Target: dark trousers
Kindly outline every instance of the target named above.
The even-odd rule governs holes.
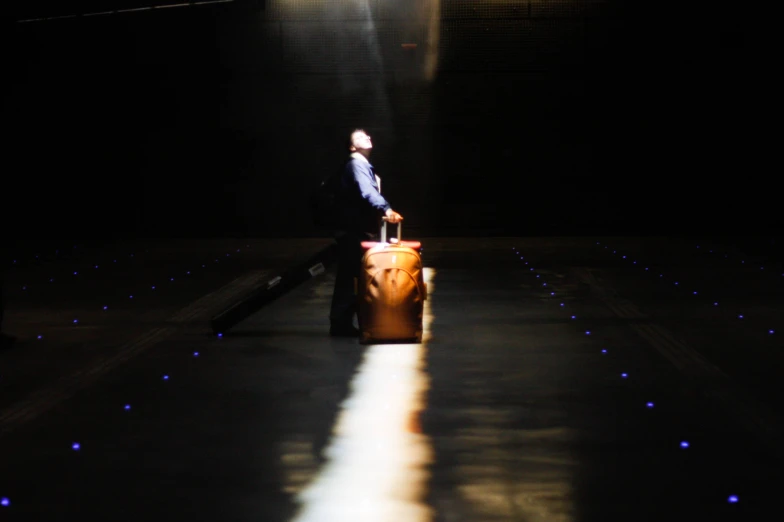
[[[5,264],[9,262],[7,258],[7,252],[0,250],[0,334],[3,330],[3,320],[5,303],[5,299],[3,286],[3,282],[5,278],[7,265]]]
[[[2,333],[2,329],[4,310],[4,303],[3,280],[3,275],[0,270],[0,333]]]
[[[11,253],[13,246],[10,242],[0,246],[0,334],[3,330],[3,320],[5,303],[5,299],[3,287],[3,283],[8,269],[12,261],[12,257]]]
[[[351,232],[337,238],[338,249],[337,270],[329,318],[331,323],[341,326],[351,325],[357,310],[356,297],[354,287],[354,281],[359,275],[362,259],[364,252],[360,242],[374,238],[371,234]]]

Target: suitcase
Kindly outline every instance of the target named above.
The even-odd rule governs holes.
[[[408,342],[421,342],[423,330],[423,314],[424,302],[427,297],[427,287],[424,281],[421,257],[421,243],[417,241],[401,241],[401,225],[398,224],[397,238],[386,241],[386,232],[387,224],[384,220],[381,229],[381,242],[366,241],[361,244],[366,250],[363,258],[359,276],[355,282],[357,298],[357,312],[360,334],[360,344]]]
[[[214,334],[223,334],[240,322],[259,310],[309,279],[325,272],[337,259],[337,244],[333,243],[304,261],[292,266],[287,270],[270,280],[211,319],[211,328]]]

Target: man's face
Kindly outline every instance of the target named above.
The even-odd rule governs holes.
[[[358,151],[368,150],[372,149],[372,144],[371,139],[369,135],[363,132],[358,132],[353,135],[352,141],[354,148]]]

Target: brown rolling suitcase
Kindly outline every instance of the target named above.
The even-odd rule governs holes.
[[[359,278],[356,282],[358,305],[357,313],[360,332],[360,342],[364,344],[406,342],[421,342],[423,330],[423,310],[427,292],[420,253],[421,243],[417,241],[401,241],[401,226],[398,224],[397,238],[386,241],[386,221],[381,226],[381,242],[366,241],[361,244],[366,250],[362,262]]]

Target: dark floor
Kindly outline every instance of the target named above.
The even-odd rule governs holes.
[[[423,344],[367,346],[326,336],[333,270],[307,281],[219,338],[210,336],[209,318],[243,295],[326,245],[328,240],[230,240],[126,242],[111,248],[76,244],[67,252],[23,252],[6,273],[6,331],[20,340],[0,356],[0,521],[102,520],[375,522],[466,521],[584,522],[591,521],[754,521],[780,518],[777,499],[784,483],[781,466],[784,353],[784,270],[715,245],[675,239],[587,238],[422,238],[430,294],[425,309],[426,336]]]

